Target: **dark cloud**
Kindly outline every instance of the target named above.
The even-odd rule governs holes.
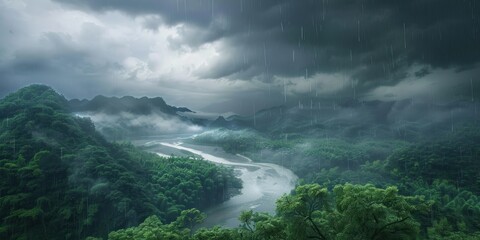
[[[222,98],[219,102],[204,105],[210,110],[220,104],[225,110],[246,98],[270,103],[273,95],[282,104],[285,92],[295,95],[320,93],[337,97],[410,96],[412,89],[422,89],[414,92],[421,95],[435,83],[431,76],[437,77],[446,71],[460,74],[443,74],[453,78],[461,76],[462,80],[454,84],[455,79],[441,79],[435,86],[442,95],[452,89],[464,89],[467,95],[472,85],[480,87],[480,80],[475,75],[480,56],[480,3],[475,0],[289,0],[136,0],[53,0],[54,4],[43,0],[33,6],[40,9],[45,2],[52,9],[80,9],[82,13],[95,15],[80,28],[81,34],[74,36],[62,32],[44,31],[38,41],[25,41],[32,38],[29,34],[43,19],[32,19],[21,15],[22,11],[10,11],[0,3],[0,87],[8,89],[32,82],[40,82],[57,86],[72,97],[90,97],[96,93],[111,94],[127,94],[135,88],[141,94],[153,96],[175,91],[160,92],[150,87],[156,84],[178,90],[178,94],[187,94],[187,83],[215,79],[250,82],[259,88],[249,90],[245,84],[239,93],[220,93],[219,87],[212,90],[198,91],[197,102],[217,94]],[[205,68],[190,67],[192,72],[187,82],[176,83],[182,76],[163,69],[151,79],[149,71],[167,64],[177,52],[188,53],[204,48],[207,44],[216,44],[215,49],[220,57],[205,54],[205,59],[195,58],[208,64]],[[156,34],[165,26],[175,26],[176,35],[169,36],[167,42],[141,39]],[[316,91],[308,91],[308,78],[318,82]],[[176,65],[193,65],[187,59],[175,59]],[[124,31],[120,28],[134,28],[138,25],[142,32],[140,37],[138,31]],[[236,108],[248,113],[251,103]],[[155,44],[168,46],[174,53],[166,51]],[[154,83],[145,86],[139,77]],[[247,91],[254,92],[256,97],[248,96]],[[102,33],[109,30],[111,35],[105,37]],[[210,81],[205,87],[214,89]],[[282,88],[283,81],[288,89]],[[198,83],[194,88],[204,85]],[[265,83],[272,85],[267,89]]]
[[[424,77],[425,76],[431,73],[431,70],[429,68],[425,67],[423,67],[423,68],[415,72],[415,76],[418,78]]]
[[[158,29],[162,24],[163,23],[162,20],[159,16],[153,15],[151,16],[147,16],[143,22],[142,24],[144,28],[154,31],[157,31]]]
[[[12,58],[7,62],[0,64],[0,77],[3,85],[7,86],[5,89],[10,91],[32,83],[38,83],[47,84],[55,87],[65,94],[71,97],[90,97],[101,93],[100,89],[107,89],[106,83],[104,78],[108,78],[107,73],[116,66],[105,64],[96,64],[90,60],[93,53],[76,45],[68,35],[57,33],[50,32],[44,33],[40,41],[42,48],[37,48],[29,46],[22,49],[18,49],[12,54]]]
[[[384,0],[295,1],[253,0],[228,1],[200,0],[157,1],[153,0],[133,1],[123,0],[101,1],[57,0],[57,1],[97,11],[119,10],[132,15],[158,14],[168,24],[186,23],[200,29],[186,38],[192,46],[222,38],[227,40],[231,48],[230,56],[210,72],[205,73],[204,77],[212,77],[233,76],[246,79],[262,74],[289,76],[302,76],[307,68],[310,73],[358,70],[354,77],[363,82],[389,80],[393,83],[402,79],[396,73],[415,63],[425,64],[440,68],[473,66],[480,58],[480,17],[478,4],[474,0],[466,1],[434,0],[408,0],[404,1]],[[147,24],[147,28],[153,27]]]

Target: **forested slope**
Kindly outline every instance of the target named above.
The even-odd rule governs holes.
[[[433,136],[425,135],[409,141],[397,139],[364,137],[355,139],[334,137],[324,138],[315,138],[298,135],[273,136],[255,131],[218,129],[202,133],[192,140],[196,143],[222,146],[226,151],[243,154],[257,161],[268,161],[288,167],[299,176],[301,185],[315,183],[330,189],[347,184],[372,184],[376,187],[383,188],[395,186],[401,195],[422,197],[428,206],[423,214],[417,212],[412,215],[418,225],[417,237],[424,239],[480,239],[480,171],[480,128],[473,124],[458,124],[454,130],[444,131]],[[397,239],[412,239],[407,236]]]
[[[33,85],[8,96],[0,101],[0,222],[0,239],[84,239],[90,237],[116,239],[370,239],[480,239],[480,201],[479,176],[480,132],[478,126],[465,124],[431,137],[426,135],[412,140],[363,138],[312,138],[300,135],[288,135],[276,137],[251,130],[234,131],[223,129],[206,132],[197,136],[193,142],[221,146],[228,152],[245,154],[257,161],[267,161],[283,165],[291,169],[301,177],[300,184],[290,195],[284,196],[277,201],[276,215],[246,211],[239,217],[242,223],[238,228],[228,229],[217,227],[192,231],[196,223],[201,222],[206,216],[197,210],[225,200],[241,185],[230,170],[197,159],[173,157],[166,159],[137,149],[129,144],[109,143],[98,133],[90,120],[73,116],[64,98],[45,86]]]
[[[65,98],[47,86],[33,85],[9,95],[0,101],[0,219],[0,239],[83,239],[88,236],[105,236],[110,231],[138,224],[148,216],[154,215],[165,222],[173,221],[183,210],[194,207],[201,209],[229,198],[231,189],[240,187],[240,183],[233,175],[232,171],[197,159],[177,158],[164,159],[152,154],[142,152],[127,144],[113,144],[108,142],[98,133],[90,120],[73,116],[70,112]]]

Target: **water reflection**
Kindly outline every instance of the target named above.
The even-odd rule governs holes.
[[[177,139],[173,141],[169,141],[162,139],[157,141],[150,139],[150,141],[142,144],[151,146],[154,145],[161,146],[153,150],[161,155],[176,154],[170,150],[186,152],[200,156],[206,160],[216,163],[233,167],[244,184],[240,194],[235,196],[223,203],[206,210],[207,218],[201,226],[208,227],[219,225],[226,227],[235,227],[239,225],[238,217],[243,210],[253,209],[256,211],[274,213],[276,200],[282,195],[290,192],[295,186],[297,180],[297,176],[289,170],[279,165],[268,163],[256,163],[244,156],[228,154],[221,150],[215,148],[185,144]]]

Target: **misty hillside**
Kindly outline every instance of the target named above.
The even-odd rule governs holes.
[[[0,240],[389,240],[480,240],[480,0],[138,0],[0,0]]]
[[[144,97],[140,98],[136,98],[129,96],[119,98],[115,97],[107,97],[99,95],[90,100],[82,99],[84,100],[73,99],[69,101],[69,108],[74,112],[102,112],[108,114],[118,114],[123,112],[140,115],[147,115],[158,112],[171,115],[175,115],[179,112],[193,112],[185,107],[174,107],[166,104],[166,103],[161,97],[151,98]]]
[[[90,100],[83,100],[73,99],[68,102],[68,109],[79,116],[88,117],[94,122],[97,128],[104,136],[110,140],[124,140],[132,137],[139,136],[155,135],[177,133],[187,133],[198,132],[204,123],[203,119],[189,118],[180,114],[185,113],[194,113],[186,107],[176,107],[168,105],[161,97],[150,98],[144,97],[140,98],[136,98],[129,96],[119,98],[115,97],[107,97],[99,95]]]
[[[0,226],[0,238],[5,239],[170,239],[178,240],[229,239],[450,239],[478,239],[480,227],[480,194],[479,181],[480,129],[476,123],[475,113],[467,111],[473,104],[461,103],[444,106],[428,106],[409,102],[373,103],[357,103],[324,111],[323,127],[311,125],[313,110],[301,106],[287,109],[280,107],[257,112],[254,116],[219,118],[208,129],[185,140],[189,143],[215,147],[212,154],[240,154],[252,160],[244,171],[273,163],[290,169],[300,178],[294,191],[275,200],[276,213],[257,212],[249,205],[235,206],[244,209],[239,216],[240,226],[231,228],[217,227],[195,229],[195,225],[202,222],[207,216],[195,208],[205,210],[228,199],[242,185],[233,170],[193,158],[172,156],[164,158],[142,151],[128,143],[120,144],[107,142],[90,119],[81,117],[72,112],[67,100],[47,86],[31,85],[9,95],[0,101],[0,179],[0,214],[3,220]],[[407,123],[413,122],[412,135],[380,134],[344,134],[348,127],[367,129],[381,124],[386,133],[397,127],[399,119]],[[253,178],[253,182],[261,182],[274,173],[266,171],[262,177]],[[277,112],[279,121],[265,122]],[[243,121],[243,126],[231,125],[235,121]],[[132,119],[141,118],[141,114],[132,114]],[[330,131],[328,135],[317,134],[326,130]],[[342,123],[329,125],[332,120]],[[216,147],[221,147],[225,152],[221,153]],[[153,144],[148,150],[155,151]],[[253,119],[253,125],[246,124]],[[119,113],[107,116],[123,115]]]
[[[225,119],[216,119],[214,126],[232,129],[252,128],[264,133],[277,136],[285,136],[285,134],[321,137],[365,138],[365,137],[409,140],[455,131],[455,129],[466,124],[477,124],[480,120],[480,114],[478,108],[478,102],[466,101],[460,101],[445,103],[440,103],[408,100],[398,101],[350,101],[335,103],[329,101],[304,104],[296,106],[280,106],[261,110],[252,115],[246,116],[233,115]]]
[[[468,124],[476,124],[480,119],[478,107],[478,102],[462,100],[451,102],[428,102],[420,100],[382,101],[360,101],[351,99],[340,102],[301,102],[297,105],[284,105],[260,110],[250,115],[234,115],[227,117],[220,116],[213,120],[202,119],[190,114],[186,115],[181,113],[194,113],[187,108],[170,106],[160,97],[153,98],[111,97],[98,96],[90,100],[81,100],[73,99],[68,102],[69,109],[79,115],[91,118],[100,132],[109,139],[114,140],[126,139],[141,136],[180,133],[197,133],[204,129],[224,128],[233,130],[254,129],[267,135],[283,137],[288,134],[292,137],[299,135],[307,137],[376,138],[411,140],[454,131],[458,127]]]
[[[191,141],[195,143],[221,147],[227,152],[244,155],[255,161],[278,164],[290,169],[300,177],[300,186],[308,186],[313,183],[325,187],[325,191],[347,184],[371,184],[381,188],[396,186],[400,194],[418,198],[422,200],[409,206],[418,207],[420,202],[428,205],[425,209],[412,210],[412,216],[405,219],[415,219],[414,228],[406,227],[402,230],[392,227],[388,232],[393,234],[379,239],[480,239],[480,176],[478,172],[480,168],[480,126],[471,123],[471,119],[455,122],[454,127],[445,123],[437,125],[445,128],[432,129],[428,126],[417,126],[415,134],[410,137],[396,136],[357,135],[350,137],[341,134],[317,137],[300,132],[290,132],[279,136],[268,134],[252,129],[229,129],[225,128],[210,130],[194,136]],[[375,202],[374,197],[357,189],[355,194],[349,200],[357,199],[357,205],[344,205],[344,200],[330,201],[326,200],[312,211],[318,224],[326,229],[334,229],[331,234],[327,230],[316,232],[315,225],[307,220],[283,213],[284,209],[277,201],[277,216],[266,220],[260,216],[251,222],[261,225],[269,221],[278,220],[295,229],[317,236],[332,234],[327,239],[336,239],[346,231],[346,239],[372,239],[367,236],[379,230],[369,230],[364,224],[379,224],[378,215],[368,213],[376,208],[369,204],[379,204],[379,208],[389,209],[388,204]],[[338,225],[336,214],[345,214],[345,211],[352,211],[349,219]],[[309,204],[312,192],[306,192],[303,200]],[[279,232],[279,237],[289,236],[290,230]],[[337,210],[323,210],[330,204],[336,206]],[[353,211],[358,213],[365,210],[365,215],[354,217]],[[312,199],[320,202],[323,197],[317,196]],[[342,228],[347,224],[355,230]],[[393,222],[402,218],[397,217],[389,219]],[[254,234],[262,234],[262,230],[255,230]],[[291,195],[298,194],[298,187]],[[299,207],[298,211],[309,211]],[[299,239],[308,239],[307,235]],[[414,231],[408,236],[407,231]],[[286,239],[296,239],[292,236]]]
[[[229,189],[239,188],[240,184],[231,170],[196,159],[178,157],[166,159],[141,151],[129,144],[113,144],[106,141],[96,130],[90,119],[77,117],[72,114],[66,99],[47,86],[39,85],[31,85],[11,94],[0,100],[0,214],[2,221],[0,225],[0,239],[84,239],[88,236],[105,237],[110,231],[139,224],[148,216],[154,215],[165,223],[173,222],[185,210],[193,207],[203,209],[230,198]]]

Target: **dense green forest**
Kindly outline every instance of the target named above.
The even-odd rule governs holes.
[[[285,195],[277,201],[277,212],[275,216],[264,213],[245,211],[239,217],[241,224],[238,228],[228,229],[218,227],[208,228],[202,228],[192,233],[190,226],[201,221],[205,216],[197,210],[192,209],[183,212],[177,220],[169,224],[164,224],[155,216],[150,217],[138,226],[109,233],[108,239],[116,240],[137,239],[184,239],[203,240],[212,239],[216,240],[231,239],[360,239],[468,239],[472,240],[480,238],[480,232],[469,232],[463,224],[461,230],[455,229],[445,217],[433,221],[433,225],[426,229],[422,226],[424,218],[429,218],[435,200],[427,200],[422,196],[413,196],[408,197],[399,195],[397,187],[377,188],[372,185],[355,185],[349,184],[337,185],[331,190],[318,184],[299,185],[291,195]]]
[[[180,216],[181,211],[192,208],[202,209],[228,199],[235,190],[241,187],[241,183],[233,176],[233,170],[214,165],[198,159],[184,158],[161,158],[153,154],[141,151],[129,144],[115,144],[107,142],[95,129],[93,124],[89,119],[76,117],[71,114],[67,106],[67,101],[47,86],[32,85],[2,99],[0,105],[0,215],[2,220],[0,224],[0,239],[83,239],[88,236],[105,237],[110,231],[139,224],[147,217],[153,215],[165,222],[170,222]]]
[[[184,211],[175,222],[165,225],[155,217],[150,217],[137,227],[131,228],[110,233],[108,238],[113,240],[134,239],[194,239],[198,240],[215,239],[415,239],[419,231],[419,223],[414,219],[412,213],[423,213],[429,206],[419,198],[399,196],[396,188],[379,189],[371,185],[338,185],[331,191],[317,184],[308,184],[306,185],[298,186],[293,194],[284,196],[277,201],[277,213],[274,217],[265,213],[258,213],[250,211],[244,211],[240,217],[241,226],[233,229],[224,229],[217,227],[208,229],[202,228],[192,234],[188,226],[202,220],[204,216],[199,212],[194,210]]]
[[[301,177],[300,184],[318,184],[330,190],[341,187],[348,183],[353,184],[360,188],[366,184],[373,184],[377,187],[387,189],[391,186],[396,186],[399,194],[423,199],[420,204],[408,205],[416,209],[421,205],[422,211],[412,211],[412,215],[418,225],[418,232],[412,237],[384,237],[376,239],[412,239],[418,238],[435,239],[480,239],[480,176],[478,172],[480,168],[480,130],[477,126],[465,124],[454,131],[447,131],[433,138],[428,136],[408,141],[390,138],[313,138],[299,134],[295,135],[272,136],[251,130],[238,130],[216,129],[197,135],[192,141],[198,144],[215,145],[222,146],[225,151],[233,153],[241,153],[255,160],[272,162],[289,168]],[[364,236],[350,239],[375,239]],[[324,239],[337,239],[330,236]],[[337,238],[344,239],[337,234]]]
[[[244,154],[256,161],[277,163],[292,170],[301,178],[295,191],[276,200],[276,214],[259,213],[246,209],[239,217],[241,225],[235,228],[214,227],[197,229],[196,225],[207,217],[200,210],[228,199],[241,185],[232,170],[192,158],[180,157],[163,158],[140,150],[128,143],[109,143],[99,134],[89,119],[77,117],[72,114],[65,99],[48,87],[33,85],[8,96],[0,101],[0,217],[0,239],[196,239],[476,239],[480,239],[480,161],[480,127],[467,125],[429,137],[409,139],[360,137],[356,138],[329,137],[321,138],[298,134],[271,135],[247,129],[239,130],[216,129],[200,134],[190,141],[197,144],[220,146],[227,152]]]

